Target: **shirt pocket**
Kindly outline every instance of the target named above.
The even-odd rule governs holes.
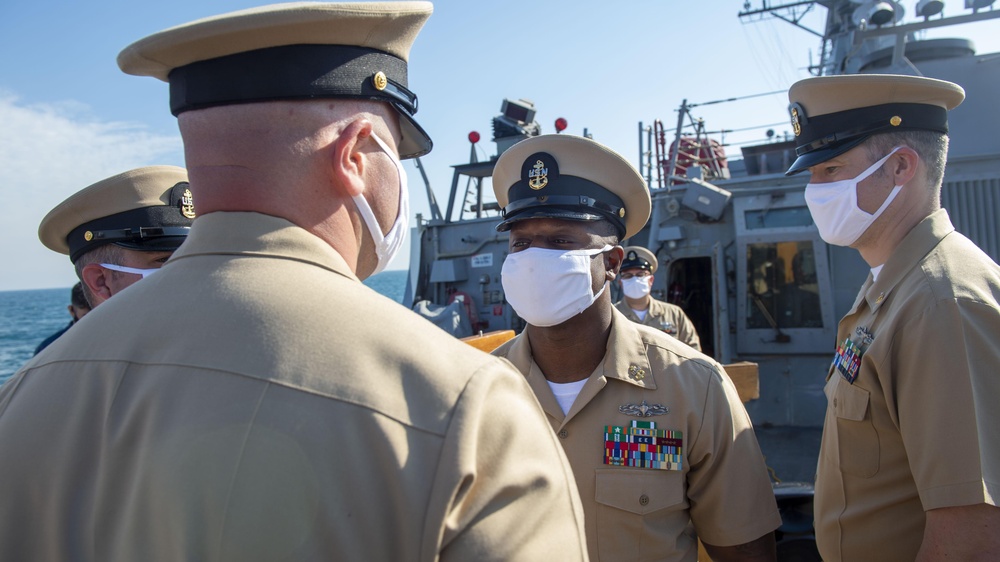
[[[598,469],[596,473],[597,535],[597,548],[601,560],[627,561],[650,559],[654,554],[675,551],[686,543],[694,544],[688,525],[689,517],[685,498],[684,475],[683,471],[668,471],[648,469]]]
[[[870,409],[870,392],[864,389],[850,384],[843,380],[838,380],[832,393],[832,404],[836,418],[838,437],[838,447],[840,459],[840,469],[844,473],[869,479],[879,471],[879,442],[877,432],[873,424]]]

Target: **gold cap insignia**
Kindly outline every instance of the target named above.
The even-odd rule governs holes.
[[[93,232],[91,231],[87,231],[84,233],[84,237],[85,241],[89,242],[93,240],[94,236]]]
[[[183,216],[190,219],[194,219],[196,215],[193,199],[193,194],[189,189],[185,189],[182,196],[180,209]]]
[[[379,71],[374,75],[373,80],[374,85],[376,89],[380,91],[384,90],[387,86],[387,78],[383,71]]]
[[[790,104],[788,107],[791,119],[791,125],[795,136],[797,137],[801,135],[803,131],[803,126],[808,124],[808,117],[807,113],[800,103],[796,102]]]
[[[897,116],[893,116],[890,120],[890,124],[895,127],[900,125],[902,121],[901,117]]]
[[[546,168],[542,160],[537,160],[536,162],[528,174],[529,177],[528,182],[529,187],[534,190],[539,190],[545,187],[548,183],[548,168]]]
[[[624,218],[626,212],[624,208],[620,208],[618,213],[620,217]]]

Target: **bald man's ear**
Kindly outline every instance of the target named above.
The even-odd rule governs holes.
[[[347,125],[331,146],[331,160],[332,172],[336,188],[340,190],[343,196],[352,197],[363,194],[365,188],[364,174],[366,162],[366,155],[360,149],[365,145],[372,133],[373,125],[367,118],[358,118]]]

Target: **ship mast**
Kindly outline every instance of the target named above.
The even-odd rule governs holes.
[[[965,6],[971,13],[955,16],[943,17],[944,2],[940,0],[922,0],[916,3],[916,15],[924,20],[901,25],[905,10],[899,2],[870,0],[831,0],[795,1],[776,4],[768,0],[759,0],[760,6],[756,8],[747,0],[739,14],[740,20],[753,22],[769,17],[782,20],[821,38],[819,63],[809,65],[810,73],[817,76],[860,73],[877,59],[884,58],[887,51],[891,54],[891,61],[878,72],[917,75],[922,74],[907,57],[907,44],[915,42],[917,32],[932,28],[976,22],[1000,17],[1000,10],[992,10],[993,0],[965,0]],[[827,9],[825,28],[821,33],[807,26],[803,20],[817,5]],[[962,49],[963,45],[953,44],[943,48]]]

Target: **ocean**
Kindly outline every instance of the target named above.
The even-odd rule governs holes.
[[[36,346],[50,335],[66,326],[71,319],[67,310],[70,299],[70,287],[57,289],[10,291],[0,291],[0,385],[33,356]],[[364,281],[365,285],[382,294],[402,303],[407,273],[403,270],[383,272]]]

